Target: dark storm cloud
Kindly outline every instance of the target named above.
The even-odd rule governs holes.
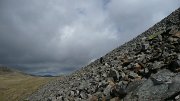
[[[123,37],[132,38],[136,36],[140,33],[141,33],[151,26],[153,25],[168,15],[173,11],[179,7],[180,3],[178,0],[171,1],[169,0],[152,0],[148,1],[142,0],[113,0],[108,4],[108,8],[107,8],[109,15],[109,16],[113,23],[114,21],[115,26],[121,33],[119,37],[122,37],[121,39],[125,41],[128,39]]]
[[[71,0],[0,0],[0,64],[9,65],[19,69],[31,73],[38,74],[57,74],[70,72],[82,66],[87,64],[91,61],[103,55],[107,52],[136,36],[141,32],[145,31],[146,29],[162,19],[163,18],[179,7],[180,3],[178,0],[153,0],[149,1],[139,0],[86,0],[88,1],[81,0],[77,1]]]

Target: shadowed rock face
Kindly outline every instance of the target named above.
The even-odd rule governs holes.
[[[68,76],[65,76],[63,80],[57,80],[50,83],[46,85],[30,96],[28,98],[29,100],[34,101],[40,100],[43,101],[88,101],[86,100],[95,101],[163,101],[161,100],[170,101],[180,101],[180,8],[179,8],[167,17],[143,33],[132,40],[117,48],[107,54],[106,55]]]

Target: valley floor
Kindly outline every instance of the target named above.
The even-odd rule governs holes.
[[[56,79],[53,77],[54,78],[46,77],[37,77],[26,75],[21,74],[17,73],[12,73],[14,74],[0,74],[0,101],[18,101],[25,98],[26,97],[31,94],[35,91],[41,86],[45,84],[51,80]]]

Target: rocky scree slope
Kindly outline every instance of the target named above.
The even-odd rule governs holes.
[[[54,81],[44,86],[36,92],[27,98],[31,101],[96,101],[180,101],[180,8],[179,8],[164,19],[143,33],[127,43],[115,49],[109,53],[97,60],[77,71],[68,76],[65,76],[64,79]]]

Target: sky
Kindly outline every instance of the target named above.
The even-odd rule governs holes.
[[[56,75],[70,73],[88,64],[92,61],[104,55],[108,52],[128,41],[140,34],[168,15],[180,6],[180,0],[0,0],[0,64],[12,67],[28,73],[39,75]]]

